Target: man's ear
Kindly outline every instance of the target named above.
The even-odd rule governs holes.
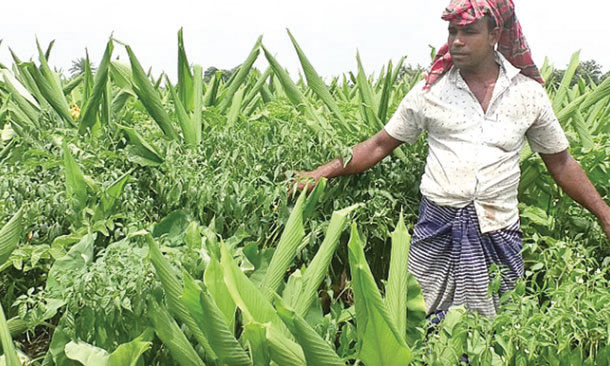
[[[493,46],[497,45],[497,44],[499,41],[501,33],[501,29],[499,27],[495,27],[490,33],[490,40]]]

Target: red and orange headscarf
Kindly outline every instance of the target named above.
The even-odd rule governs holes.
[[[452,0],[442,15],[443,20],[456,22],[459,26],[463,26],[471,24],[487,14],[493,16],[497,25],[502,30],[497,46],[497,50],[514,66],[521,69],[521,73],[539,82],[544,83],[541,74],[532,59],[531,52],[523,34],[520,24],[516,17],[513,0]],[[452,67],[453,63],[449,50],[448,44],[444,44],[439,50],[428,73],[425,78],[426,82],[424,89],[428,89],[445,73]]]

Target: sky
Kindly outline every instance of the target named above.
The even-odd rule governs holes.
[[[310,0],[306,1],[274,0],[241,1],[235,0],[179,0],[159,2],[153,1],[109,0],[93,2],[80,0],[26,1],[8,1],[3,4],[3,20],[0,26],[0,62],[7,66],[12,64],[9,47],[23,60],[37,59],[36,38],[45,50],[50,41],[56,40],[50,60],[51,67],[63,70],[67,74],[73,60],[85,56],[86,48],[94,65],[98,65],[110,36],[130,45],[145,69],[152,68],[154,76],[164,71],[175,81],[177,64],[177,32],[182,26],[189,63],[228,69],[235,67],[244,61],[259,35],[263,35],[263,44],[296,79],[300,70],[299,61],[285,29],[290,30],[319,74],[327,79],[357,69],[355,53],[359,51],[366,73],[378,72],[390,60],[396,61],[404,55],[408,64],[427,66],[430,61],[430,46],[439,47],[446,41],[447,23],[439,18],[449,0],[410,1],[406,0]],[[517,14],[536,62],[540,67],[546,56],[558,68],[565,68],[574,52],[580,51],[580,60],[594,60],[601,64],[604,72],[610,71],[610,22],[605,18],[610,12],[610,2],[603,0],[584,1],[580,7],[573,6],[574,2],[565,0],[514,0]],[[113,57],[128,62],[123,46],[116,44]],[[262,52],[255,66],[261,69],[267,67]]]

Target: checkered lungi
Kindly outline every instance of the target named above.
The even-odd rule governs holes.
[[[523,262],[521,254],[522,244],[519,221],[504,229],[484,234],[480,232],[477,216],[473,204],[460,208],[445,207],[439,206],[424,197],[421,202],[418,222],[414,230],[409,256],[409,270],[419,282],[423,292],[428,314],[446,310],[453,305],[466,305],[469,309],[478,311],[482,314],[495,316],[498,306],[499,295],[514,288],[518,279],[523,276]],[[499,292],[490,296],[488,289],[491,277],[490,267],[495,262],[501,269],[501,284]]]

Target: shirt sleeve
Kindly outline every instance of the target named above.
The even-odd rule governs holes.
[[[539,96],[541,109],[537,118],[527,131],[526,136],[531,147],[534,152],[546,154],[554,154],[565,150],[569,147],[569,143],[561,126],[552,108],[551,102],[541,86]]]
[[[412,144],[415,142],[423,129],[422,117],[420,112],[421,98],[423,83],[420,82],[414,86],[411,90],[403,99],[395,112],[387,123],[384,128],[389,135],[398,140]]]

